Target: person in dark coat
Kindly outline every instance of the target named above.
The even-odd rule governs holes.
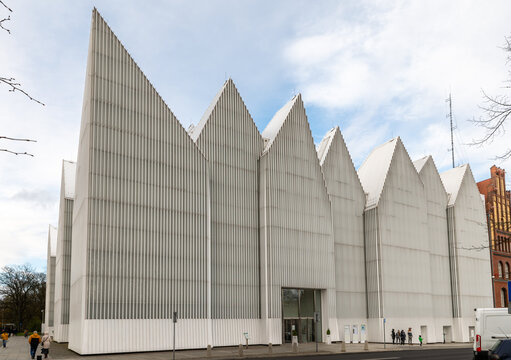
[[[405,344],[406,336],[405,331],[403,330],[401,330],[401,345],[404,345]]]
[[[31,358],[35,360],[35,356],[37,349],[38,346],[41,341],[41,337],[38,335],[37,331],[34,331],[32,335],[29,337],[28,342],[30,345],[30,350]]]
[[[395,342],[396,334],[394,329],[392,329],[391,334],[392,340],[394,345]]]

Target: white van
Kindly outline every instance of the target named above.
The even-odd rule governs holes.
[[[475,309],[475,335],[473,348],[474,352],[474,359],[488,359],[488,351],[498,339],[502,339],[511,338],[511,316],[508,312],[508,308],[481,308],[479,309]]]

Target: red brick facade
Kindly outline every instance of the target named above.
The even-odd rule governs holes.
[[[490,170],[491,176],[489,179],[482,181],[477,184],[481,194],[485,195],[485,203],[490,237],[492,261],[493,284],[494,290],[494,307],[507,307],[508,303],[508,280],[511,280],[511,204],[510,191],[506,190],[505,183],[505,170],[492,165]]]

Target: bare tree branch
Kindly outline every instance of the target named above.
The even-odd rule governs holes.
[[[0,151],[10,153],[16,155],[25,155],[29,156],[34,157],[34,155],[26,152],[17,152],[6,149],[0,149]]]
[[[477,126],[482,127],[485,131],[484,135],[478,139],[473,139],[471,145],[480,146],[494,142],[495,137],[505,134],[506,131],[505,126],[506,121],[511,117],[511,100],[505,95],[490,96],[482,89],[483,97],[483,105],[479,106],[483,113],[483,115],[478,119],[468,120]],[[505,45],[501,48],[505,51],[509,53],[507,57],[506,64],[511,64],[511,36],[508,37],[505,37]],[[498,160],[505,160],[511,158],[511,148],[501,155],[498,155],[493,159]],[[511,83],[511,70],[509,70],[510,79],[504,81],[507,83]],[[504,88],[511,88],[510,84]]]
[[[0,0],[0,4],[4,6],[8,11],[13,12],[13,10],[6,5],[2,0]]]
[[[6,31],[10,34],[10,29],[9,29],[5,27],[4,27],[3,23],[6,21],[11,21],[10,16],[7,16],[9,17],[0,20],[0,28]]]
[[[25,91],[19,87],[22,85],[19,83],[15,82],[15,78],[8,78],[0,77],[0,82],[2,82],[11,87],[9,91],[13,92],[18,91],[25,95],[26,96],[31,100],[45,106],[45,104],[38,100],[34,98]]]
[[[3,139],[15,141],[22,141],[33,142],[37,142],[36,140],[30,139],[19,138],[15,138],[4,136],[0,136],[0,139]]]

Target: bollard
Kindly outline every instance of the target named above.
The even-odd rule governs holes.
[[[207,348],[207,357],[211,357],[212,353],[211,355],[211,345],[208,345]]]
[[[293,343],[292,346],[293,352],[296,353],[298,352],[298,345],[297,343]]]
[[[272,351],[272,343],[269,343],[268,346],[268,351],[271,355]]]
[[[239,356],[242,357],[243,357],[243,345],[241,344],[239,344]]]
[[[248,349],[248,346],[249,340],[250,339],[246,338],[246,349]]]
[[[343,341],[341,341],[341,352],[346,352],[346,343]]]
[[[364,350],[369,350],[368,342],[366,341],[365,340],[364,346]]]

